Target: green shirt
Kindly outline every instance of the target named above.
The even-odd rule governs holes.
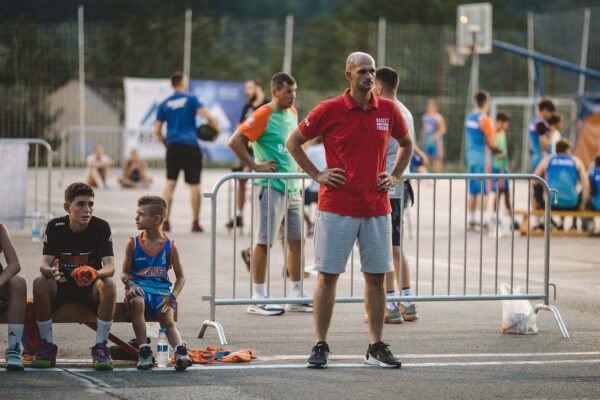
[[[499,150],[505,155],[501,156],[494,155],[493,160],[493,167],[496,169],[500,169],[506,172],[508,169],[507,145],[506,135],[504,131],[497,131],[497,140],[496,145]]]
[[[250,116],[237,130],[253,142],[252,146],[255,157],[255,162],[259,163],[271,160],[276,160],[277,172],[292,173],[298,173],[298,165],[288,151],[285,144],[288,137],[298,126],[298,118],[296,109],[292,107],[283,111],[276,108],[272,102],[257,109]],[[288,194],[300,192],[300,180],[288,180]],[[271,183],[271,187],[283,193],[285,192],[285,180],[275,178]],[[264,179],[255,179],[255,185],[268,186],[268,181]]]

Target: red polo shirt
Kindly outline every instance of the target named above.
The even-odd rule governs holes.
[[[336,189],[324,185],[320,186],[318,209],[324,211],[355,217],[368,217],[379,216],[392,213],[387,192],[378,191],[379,174],[385,171],[387,146],[391,136],[398,139],[403,138],[408,132],[401,113],[392,101],[372,95],[370,103],[365,111],[349,97],[349,88],[343,95],[320,103],[299,125],[299,129],[308,140],[322,135],[326,155],[327,167],[344,169],[347,180],[342,186]]]

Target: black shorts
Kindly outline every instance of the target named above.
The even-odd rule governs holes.
[[[180,170],[184,170],[185,182],[189,184],[196,184],[200,183],[201,174],[203,162],[202,150],[196,146],[179,143],[172,143],[167,146],[166,156],[167,176],[167,180],[177,180]]]
[[[320,192],[314,192],[307,189],[305,189],[304,205],[307,206],[311,205],[313,203],[318,203],[319,193]]]
[[[67,303],[76,303],[81,304],[95,313],[97,312],[98,305],[93,298],[93,289],[94,285],[93,283],[85,287],[80,287],[74,284],[68,282],[63,284],[59,283],[57,285],[57,294],[51,305],[53,313],[55,311],[63,305]]]
[[[401,198],[390,198],[390,200],[392,211],[391,215],[392,221],[392,246],[400,246],[400,239],[403,232],[403,222],[401,219]],[[404,187],[405,192],[403,200],[404,200],[404,209],[406,209],[409,203],[413,201],[412,187],[408,181],[406,181]]]

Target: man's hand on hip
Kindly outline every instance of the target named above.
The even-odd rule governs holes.
[[[318,183],[334,188],[338,188],[346,182],[345,171],[340,168],[333,168],[331,169],[326,169],[320,172],[312,178]]]
[[[380,180],[377,186],[377,187],[379,191],[387,191],[392,188],[396,186],[399,182],[401,177],[397,177],[388,172],[383,172],[379,174]]]
[[[276,172],[277,170],[277,161],[275,160],[267,160],[267,161],[257,164],[252,168],[254,171],[264,173]]]

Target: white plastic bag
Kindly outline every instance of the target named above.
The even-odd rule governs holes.
[[[536,322],[536,313],[528,300],[502,300],[502,321],[501,332],[505,334],[520,334],[522,335],[537,334],[538,330]],[[501,284],[501,294],[511,294],[510,286],[505,283]],[[518,287],[514,289],[514,294],[521,294]]]

